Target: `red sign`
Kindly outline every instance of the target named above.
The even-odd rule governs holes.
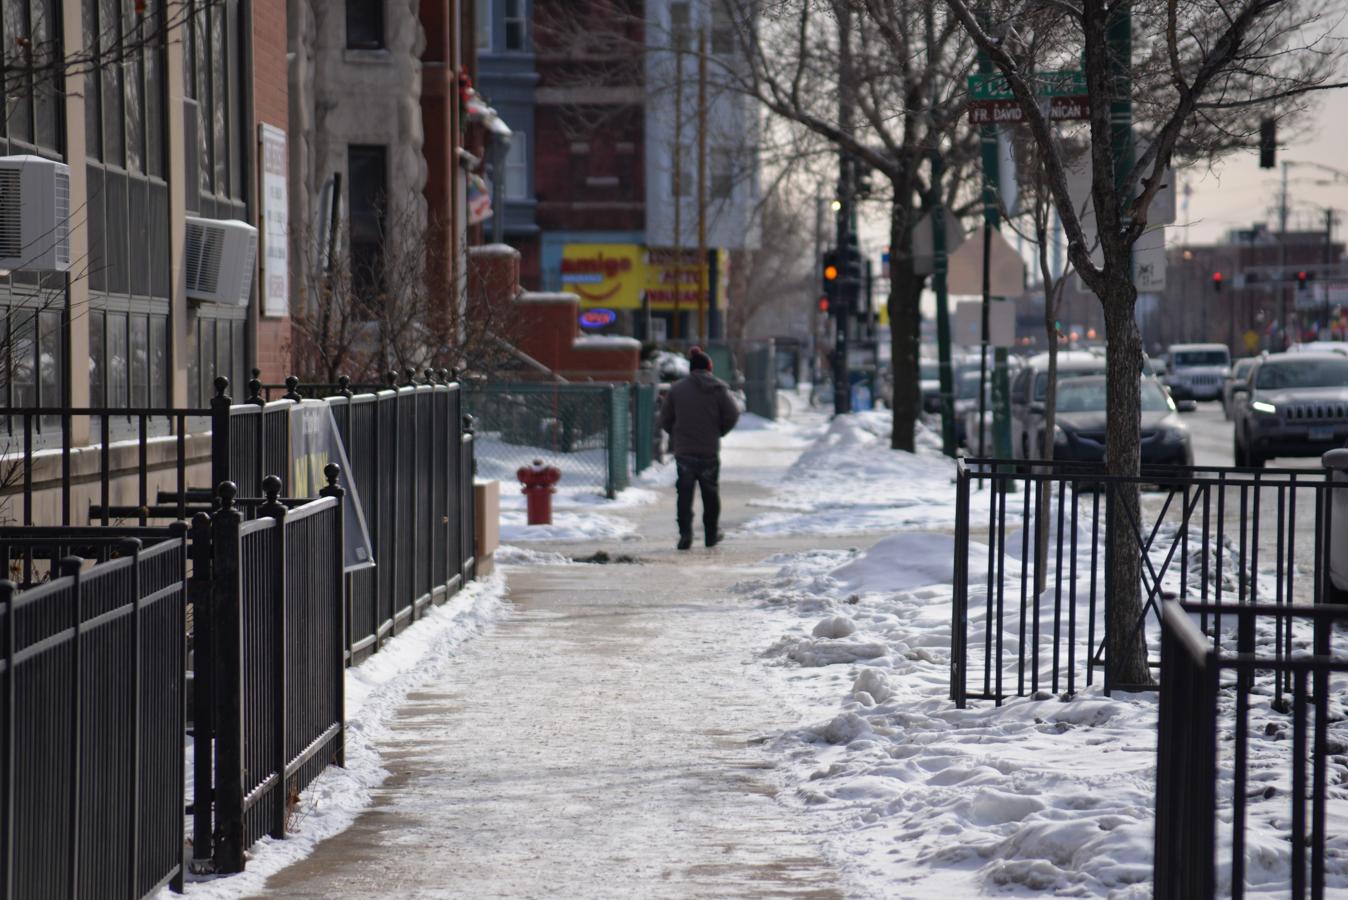
[[[613,309],[596,308],[580,312],[579,321],[582,328],[591,329],[603,328],[616,322],[617,314]]]

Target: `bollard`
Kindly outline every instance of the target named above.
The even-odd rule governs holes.
[[[551,497],[556,491],[555,484],[560,480],[561,474],[557,467],[545,465],[541,459],[536,459],[531,466],[521,467],[517,472],[517,476],[522,485],[521,492],[525,494],[527,499],[527,525],[550,525],[552,521]]]

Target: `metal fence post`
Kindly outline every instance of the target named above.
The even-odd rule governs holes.
[[[3,807],[0,811],[0,881],[0,898],[7,900],[13,896],[14,850],[14,791],[15,769],[14,763],[15,693],[14,663],[16,639],[13,624],[13,604],[17,589],[14,582],[0,579],[0,604],[3,604],[5,624],[3,628],[5,669],[3,677],[3,724],[0,729],[0,781],[3,785]]]
[[[66,556],[59,561],[60,576],[72,578],[71,601],[73,635],[71,639],[71,692],[69,713],[72,722],[70,756],[71,807],[69,820],[70,838],[70,856],[68,864],[68,896],[77,896],[79,892],[79,867],[80,857],[78,824],[81,787],[79,749],[81,745],[81,655],[82,611],[80,575],[83,560],[76,556]]]
[[[132,610],[131,617],[131,666],[132,670],[131,723],[132,758],[134,762],[130,780],[130,794],[127,813],[130,868],[129,874],[128,896],[136,897],[139,851],[141,733],[143,710],[141,704],[142,682],[142,655],[141,651],[142,607],[140,601],[143,596],[140,568],[141,539],[130,537],[119,542],[119,550],[133,561],[130,569]]]
[[[187,587],[188,597],[192,607],[195,642],[193,657],[193,869],[204,870],[213,853],[212,809],[213,805],[213,743],[216,733],[213,715],[215,707],[215,643],[212,620],[212,519],[207,513],[198,513],[192,520],[190,549],[193,571]]]
[[[955,554],[954,558],[951,645],[951,698],[959,709],[966,708],[968,569],[970,474],[962,459],[957,459],[956,488]],[[989,554],[988,565],[993,564]]]
[[[321,496],[335,498],[337,502],[337,508],[334,545],[331,550],[336,560],[344,561],[345,545],[344,524],[345,490],[339,485],[340,467],[335,463],[329,462],[323,470],[328,483],[320,492]],[[347,633],[347,624],[350,620],[350,596],[343,562],[338,562],[338,584],[343,593],[339,606],[343,619],[337,631],[338,638],[337,659],[345,659],[344,637]],[[345,723],[344,675],[340,674],[334,680],[335,702],[341,721]],[[336,764],[344,768],[345,762],[344,726],[336,748]]]
[[[235,505],[237,485],[227,481],[217,487],[218,509],[211,521],[212,577],[211,619],[219,686],[215,693],[216,760],[213,794],[216,820],[214,853],[215,871],[227,874],[243,871],[245,845],[243,814],[243,737],[242,680],[243,668],[241,552],[240,533],[243,517]]]
[[[215,395],[211,401],[211,484],[219,485],[229,480],[234,473],[230,473],[230,411],[232,400],[228,394],[229,382],[228,378],[221,376],[215,379]],[[185,505],[186,501],[185,492],[180,485],[178,499],[180,519],[186,515]],[[180,460],[180,465],[185,465],[185,460]]]
[[[277,524],[272,528],[275,566],[270,573],[255,573],[273,581],[273,596],[276,600],[273,609],[274,651],[277,680],[271,687],[275,695],[273,731],[272,764],[281,780],[281,785],[275,792],[276,801],[271,817],[270,836],[281,838],[285,837],[286,828],[288,789],[285,783],[288,681],[286,647],[288,625],[287,618],[286,574],[288,568],[285,520],[287,509],[279,500],[282,483],[280,477],[273,474],[265,476],[262,485],[265,500],[258,510],[259,517],[272,518]],[[287,386],[294,392],[288,377]]]

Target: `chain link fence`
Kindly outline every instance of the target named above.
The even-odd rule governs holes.
[[[623,384],[490,383],[468,387],[465,392],[466,411],[476,419],[477,459],[481,475],[508,483],[515,481],[517,469],[539,459],[561,469],[565,486],[591,486],[611,498],[629,485],[629,454],[633,439],[631,386]]]

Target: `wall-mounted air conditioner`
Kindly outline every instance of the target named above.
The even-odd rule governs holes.
[[[34,155],[0,156],[0,269],[35,271],[68,271],[70,266],[69,222],[70,212],[69,169],[67,165]]]
[[[187,296],[191,299],[245,307],[249,302],[256,260],[257,229],[243,221],[210,219],[188,216],[185,253]]]

